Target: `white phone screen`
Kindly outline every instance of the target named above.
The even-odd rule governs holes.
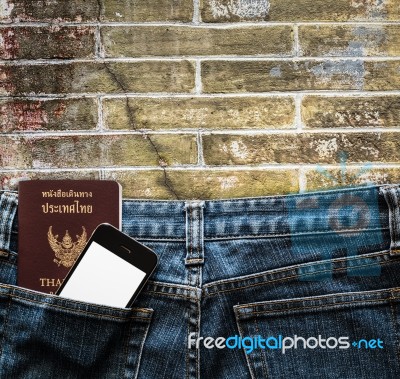
[[[117,307],[126,307],[129,301],[147,274],[97,243],[93,241],[92,242],[59,295],[68,298],[81,301]]]

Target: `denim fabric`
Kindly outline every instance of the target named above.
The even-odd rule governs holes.
[[[367,379],[400,377],[400,192],[398,186],[369,186],[297,195],[210,201],[157,201],[123,200],[123,231],[153,249],[159,255],[159,267],[131,310],[78,302],[21,288],[16,285],[18,222],[16,216],[18,198],[15,192],[2,192],[0,198],[0,365],[1,378],[197,378],[322,378]],[[243,337],[247,345],[258,338],[298,338],[298,349],[262,348],[206,348],[203,342],[189,347],[189,337]],[[350,346],[343,350],[334,344],[339,337],[347,337]],[[317,339],[330,339],[329,347],[314,346]]]

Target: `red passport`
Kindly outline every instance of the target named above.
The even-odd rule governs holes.
[[[19,182],[18,226],[18,285],[27,288],[43,292],[54,293],[57,289],[82,250],[95,228],[102,223],[108,223],[120,229],[121,225],[121,187],[116,181],[90,180],[34,180]]]

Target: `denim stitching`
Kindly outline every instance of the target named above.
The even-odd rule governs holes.
[[[356,295],[366,296],[371,295],[379,295],[387,293],[391,295],[383,299],[383,300],[390,299],[394,300],[398,299],[391,293],[393,292],[397,292],[395,288],[388,290],[388,289],[368,291],[350,292],[337,293],[317,296],[313,296],[306,298],[302,298],[302,300],[296,299],[290,299],[284,300],[285,303],[306,302],[311,302],[317,300],[323,300],[336,298],[343,297],[352,297]],[[259,307],[264,305],[262,304],[253,303],[253,306],[250,302],[250,304],[238,305],[234,307],[237,309],[248,308],[255,307]],[[276,303],[283,300],[278,300],[276,301],[271,301],[271,303]],[[378,300],[381,300],[379,297]],[[370,299],[373,300],[375,299]]]
[[[130,377],[127,375],[127,371],[129,366],[128,364],[129,352],[128,346],[129,348],[129,341],[131,336],[132,330],[132,320],[130,320],[128,324],[127,336],[124,349],[125,359],[125,364],[122,369],[123,375],[125,377]]]
[[[250,361],[250,354],[245,354],[245,357],[250,374],[252,379],[256,379],[255,375],[254,370]],[[242,338],[244,335],[243,328],[242,330],[241,324],[239,319],[239,315],[235,313],[236,317],[235,318],[236,323],[239,333],[239,334]]]
[[[139,352],[139,355],[136,364],[136,371],[134,377],[134,379],[137,379],[139,371],[141,358],[142,356],[144,344],[147,338],[148,330],[149,332],[150,325],[152,318],[152,314],[150,317],[149,323],[147,323],[142,341]]]
[[[255,234],[239,235],[241,234],[235,235],[220,235],[212,237],[205,237],[205,240],[209,241],[209,240],[232,239],[237,238],[235,239],[242,238],[271,238],[280,237],[278,238],[286,237],[301,236],[314,235],[337,234],[337,231],[333,231],[325,230],[327,231],[303,232],[296,233],[276,234]],[[340,230],[340,233],[353,233],[358,232],[381,231],[388,230],[391,228],[378,227],[380,228],[372,228],[346,229]]]
[[[116,316],[107,314],[97,313],[89,311],[84,311],[84,310],[65,307],[60,305],[31,299],[27,299],[13,294],[8,295],[13,298],[22,300],[28,302],[32,302],[45,305],[49,307],[59,308],[64,309],[71,312],[72,313],[79,313],[97,316],[99,316],[103,318],[110,318],[123,320],[130,319],[140,320],[147,321],[149,320],[149,318],[136,316]],[[152,314],[152,312],[150,312],[147,311],[142,313],[147,313]],[[127,310],[128,313],[131,310]],[[121,311],[123,312],[122,308]],[[104,309],[106,309],[105,306]]]
[[[286,277],[273,280],[269,280],[256,283],[249,285],[232,288],[221,290],[215,292],[211,292],[204,295],[206,296],[204,297],[211,296],[221,293],[233,291],[257,286],[262,285],[266,285],[273,282],[286,281],[293,278],[297,278],[298,277],[297,273],[296,275]],[[343,268],[341,268],[319,271],[318,271],[311,273],[306,273],[302,275],[308,275],[313,276],[316,274],[324,273],[329,272],[342,272],[347,270],[347,267]],[[376,266],[373,264],[368,264],[370,265],[364,265],[354,266],[351,268],[356,268]],[[386,262],[379,262],[380,264],[381,265],[389,263],[394,263],[389,261],[388,261]]]
[[[225,279],[206,284],[203,288],[205,289],[215,287],[222,286],[225,284],[231,284],[235,283],[240,282],[246,279],[254,279],[265,276],[271,276],[277,274],[283,274],[291,272],[289,271],[295,272],[298,268],[307,266],[308,265],[318,264],[322,264],[326,261],[316,261],[317,262],[309,262],[287,267],[285,268],[280,268],[262,272],[257,274],[250,274],[240,278],[234,279]],[[390,263],[394,260],[389,256],[389,251],[385,251],[380,252],[376,253],[372,253],[348,257],[335,258],[327,261],[327,263],[339,263],[350,262],[357,259],[364,258],[378,258],[384,256],[390,257]]]
[[[0,347],[0,356],[2,356],[5,343],[7,329],[9,317],[10,315],[11,297],[8,293],[8,302],[6,316],[3,331],[4,329],[3,336]]]
[[[267,368],[266,358],[265,356],[265,352],[261,350],[260,352],[262,367],[264,378],[268,378],[269,376]],[[256,316],[254,320],[255,324],[256,330],[257,335],[261,335],[259,331],[258,320]]]
[[[2,284],[0,282],[0,289],[3,288],[12,291],[11,296],[17,297],[29,301],[32,299],[27,296],[25,297],[14,293],[17,292],[29,293],[32,291],[21,289],[23,288],[16,287],[12,285]],[[83,302],[71,299],[62,298],[56,295],[41,293],[40,292],[40,296],[45,296],[56,299],[65,300],[70,303],[74,303],[77,305],[88,305],[88,303]],[[134,313],[141,313],[139,312],[145,313],[152,314],[154,310],[147,308],[143,308],[137,307],[133,309]],[[114,311],[115,310],[111,307],[93,303],[89,305],[95,307],[102,309]],[[126,309],[121,308],[117,311],[131,313],[132,309]],[[52,303],[42,302],[45,304],[50,304]],[[37,299],[33,301],[38,301]],[[33,296],[36,294],[32,294]]]
[[[397,316],[396,313],[397,313],[394,304],[395,306],[393,299],[390,299],[391,316],[395,333],[396,352],[398,363],[400,363],[400,340]],[[394,298],[394,295],[391,296]],[[397,292],[399,291],[394,291]]]
[[[346,302],[340,302],[332,304],[321,304],[313,306],[308,306],[293,308],[282,308],[274,310],[252,311],[250,311],[245,314],[246,316],[250,315],[254,315],[270,313],[290,312],[295,310],[312,309],[319,308],[317,309],[324,308],[330,308],[343,305],[344,304],[346,305],[351,304],[369,302],[390,302],[391,298],[387,298],[385,299],[357,300]],[[242,317],[243,320],[246,317]]]

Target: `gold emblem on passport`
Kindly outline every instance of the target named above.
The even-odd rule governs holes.
[[[73,243],[73,241],[67,230],[61,242],[58,241],[58,235],[53,235],[52,226],[50,226],[47,234],[48,238],[49,245],[54,252],[56,257],[57,258],[53,260],[58,266],[62,265],[65,267],[71,267],[83,249],[87,241],[87,235],[85,227],[82,226],[82,235],[76,235],[77,241]]]

